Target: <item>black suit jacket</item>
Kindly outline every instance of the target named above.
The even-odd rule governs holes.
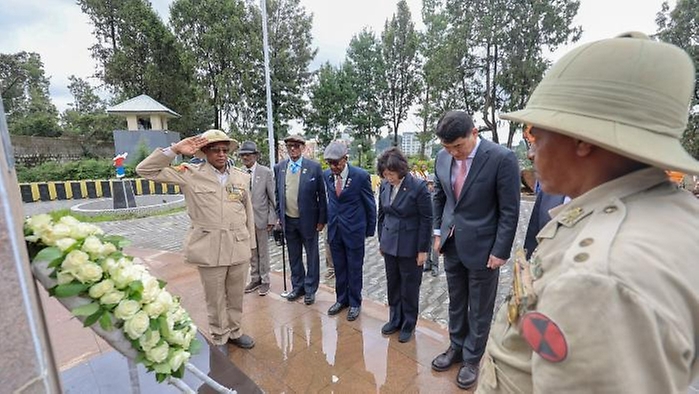
[[[537,195],[532,211],[525,238],[524,247],[526,251],[526,256],[528,260],[538,244],[536,237],[538,233],[550,220],[549,210],[563,203],[565,196],[548,194],[542,191],[540,191]]]
[[[391,185],[385,180],[381,182],[379,197],[378,220],[378,237],[381,251],[392,256],[405,257],[417,257],[418,252],[429,252],[430,244],[432,217],[431,200],[426,181],[415,178],[411,174],[407,174],[392,204],[390,203]]]
[[[454,196],[451,182],[452,156],[443,149],[438,152],[435,163],[435,176],[433,204],[434,228],[441,231],[440,249],[443,247],[453,226],[455,246],[460,260],[469,269],[485,269],[491,254],[502,259],[509,259],[519,217],[520,197],[520,179],[517,158],[513,152],[488,140],[481,140],[472,162],[458,201]]]

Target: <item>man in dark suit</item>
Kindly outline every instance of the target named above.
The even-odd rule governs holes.
[[[450,111],[443,115],[438,123],[436,133],[444,149],[438,152],[435,163],[435,193],[433,199],[434,225],[434,247],[445,256],[445,268],[450,302],[449,313],[450,348],[432,361],[432,368],[437,371],[447,371],[453,363],[462,363],[456,380],[459,387],[466,389],[474,386],[477,380],[480,360],[483,355],[493,313],[500,267],[509,258],[518,220],[520,196],[519,191],[519,172],[517,160],[513,152],[489,141],[480,139],[471,117],[463,111]]]
[[[315,296],[319,283],[319,263],[318,232],[323,229],[327,220],[326,213],[327,204],[322,169],[319,163],[301,156],[305,147],[305,139],[298,134],[284,138],[289,158],[275,165],[276,194],[276,211],[286,238],[291,270],[292,291],[288,294],[287,299],[292,302],[304,295],[305,305],[312,305],[315,301]],[[302,259],[302,246],[306,253],[308,263],[305,270]]]
[[[335,315],[348,306],[347,320],[354,321],[360,313],[365,245],[364,239],[374,235],[376,224],[376,205],[369,174],[363,169],[348,165],[347,160],[347,146],[343,143],[336,141],[329,144],[324,153],[324,157],[330,168],[324,172],[328,199],[328,239],[335,270],[336,284],[336,303],[329,308],[328,315]]]
[[[556,194],[549,194],[542,191],[539,191],[536,198],[528,225],[524,243],[524,248],[526,252],[526,258],[529,259],[538,244],[536,236],[544,225],[549,222],[551,218],[549,214],[549,210],[564,203],[565,196]]]

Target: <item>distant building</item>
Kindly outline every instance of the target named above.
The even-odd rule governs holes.
[[[400,144],[402,152],[407,156],[415,156],[419,154],[421,145],[417,133],[411,132],[404,132],[402,135],[402,140]],[[432,143],[427,143],[425,147],[425,151],[424,153],[427,157],[431,157],[432,151]]]

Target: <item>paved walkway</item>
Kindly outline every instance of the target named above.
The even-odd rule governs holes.
[[[106,233],[124,236],[132,242],[131,246],[139,248],[153,249],[172,252],[181,252],[183,239],[191,221],[185,212],[174,214],[137,219],[97,223]],[[448,321],[448,299],[447,286],[442,261],[440,261],[440,275],[434,278],[428,273],[424,273],[420,296],[420,316],[446,326]],[[384,304],[388,303],[383,259],[379,254],[376,236],[366,239],[366,251],[364,269],[363,297]],[[30,215],[60,209],[65,209],[81,201],[54,201],[50,202],[25,204],[25,214]],[[522,202],[518,229],[513,249],[522,245],[533,202],[525,197]],[[510,289],[512,274],[511,261],[501,269],[500,282],[496,304],[496,309],[500,306]],[[271,271],[281,274],[283,270],[282,263],[281,248],[270,239]],[[321,239],[320,246],[321,283],[330,287],[334,287],[334,279],[325,280],[325,246]],[[287,282],[290,287],[289,277],[290,273],[287,259]],[[283,288],[272,288],[272,292],[281,293]]]

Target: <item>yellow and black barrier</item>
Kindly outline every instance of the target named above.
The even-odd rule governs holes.
[[[135,195],[168,194],[180,194],[180,186],[157,182],[140,178],[136,179],[110,180],[93,180],[45,182],[20,183],[20,191],[23,202],[51,201],[56,200],[107,198],[112,197],[112,193],[113,183],[122,181],[131,182]]]

